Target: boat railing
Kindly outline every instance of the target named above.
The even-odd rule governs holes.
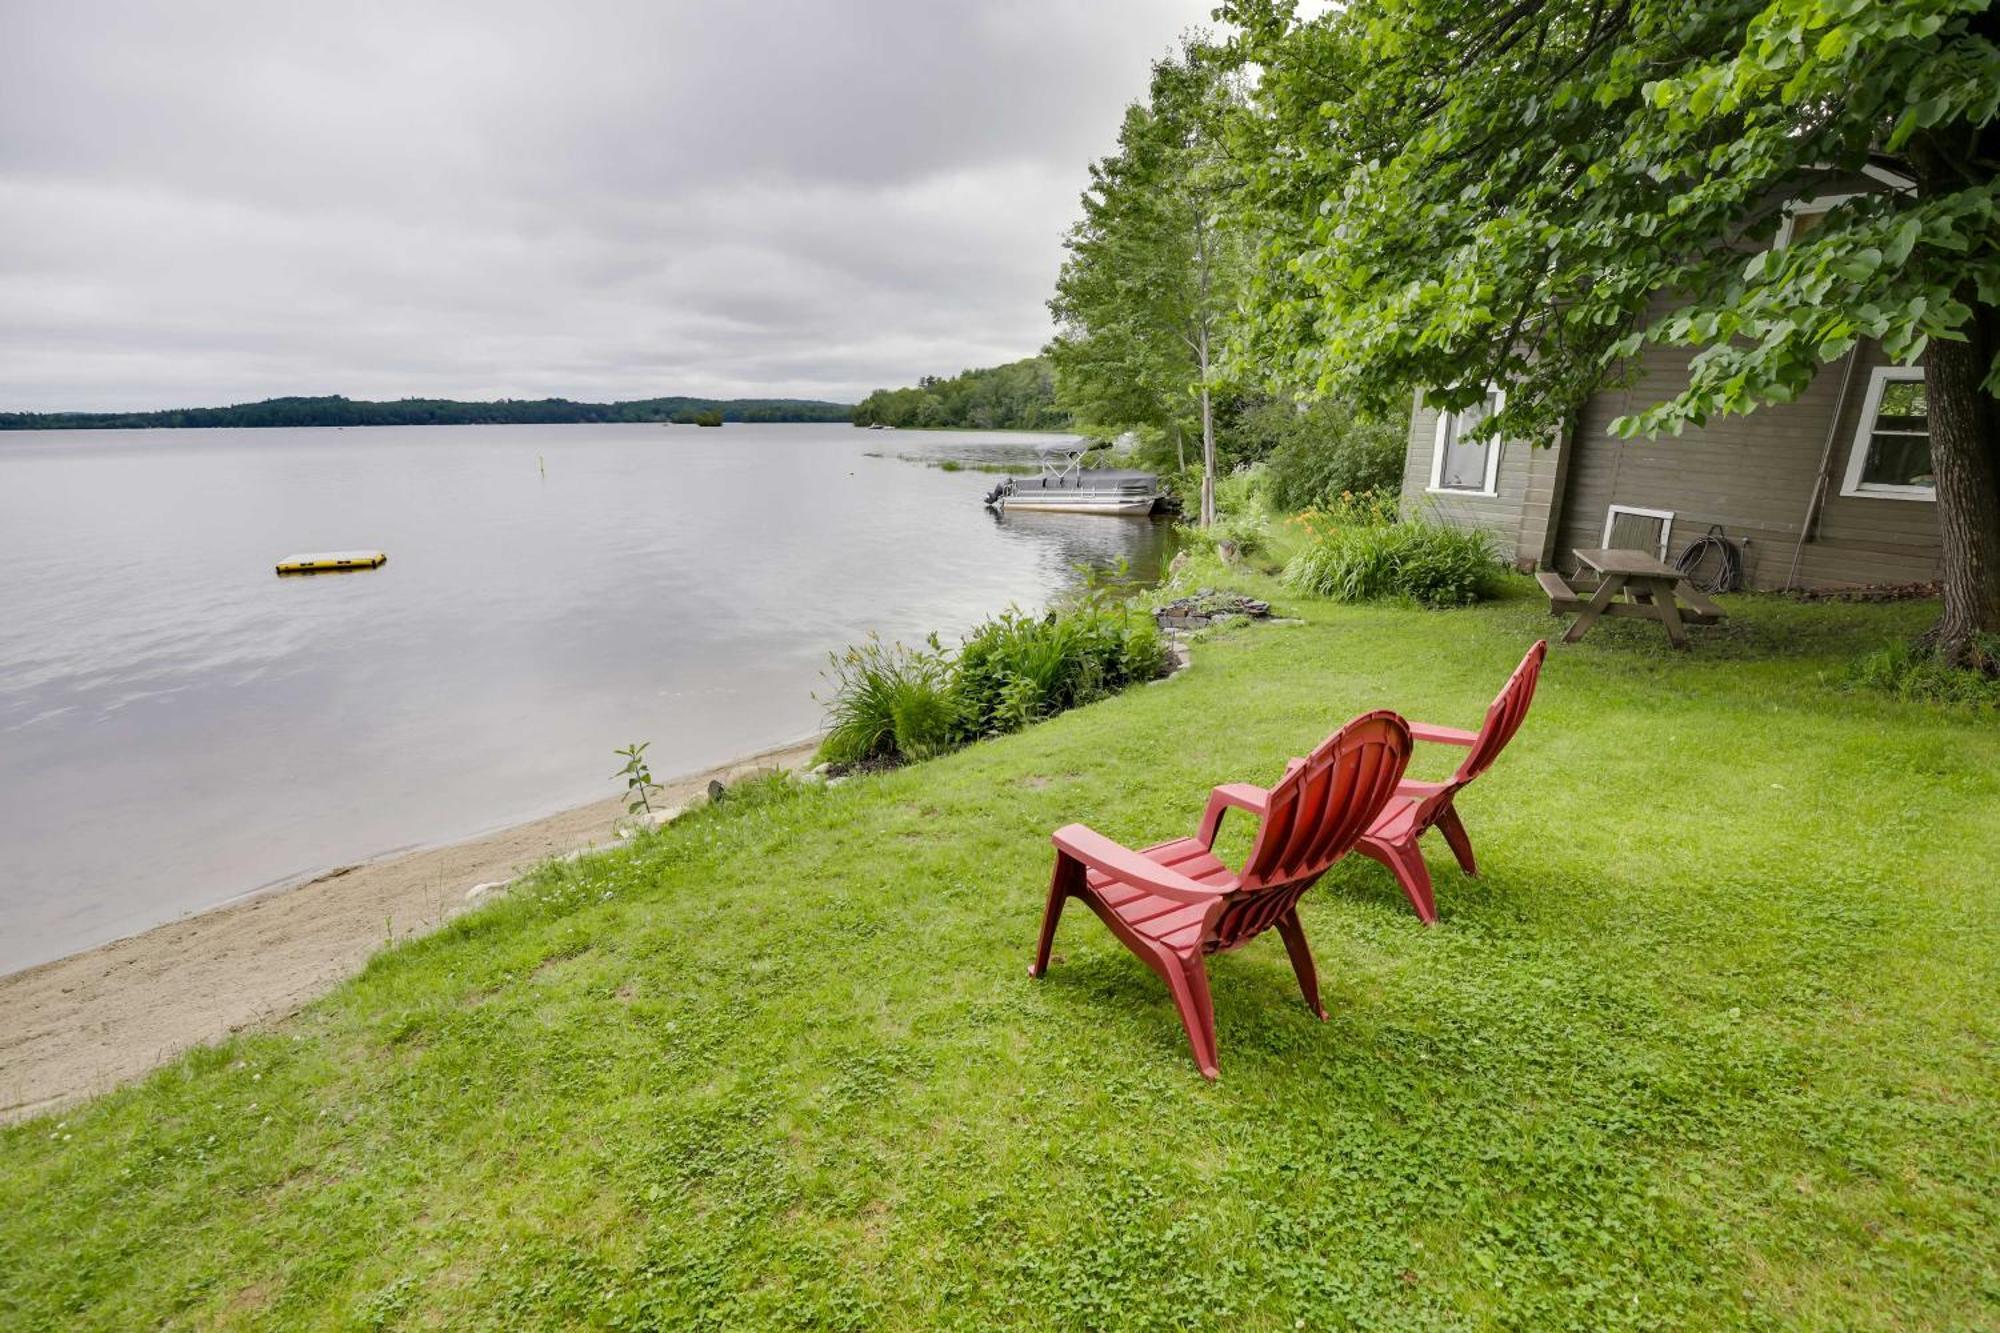
[[[1083,450],[1065,448],[1045,450],[1041,455],[1040,462],[1044,479],[1054,481],[1060,486],[1069,478],[1077,477],[1080,486],[1080,467]]]

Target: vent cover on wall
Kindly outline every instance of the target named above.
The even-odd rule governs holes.
[[[1654,552],[1660,560],[1666,560],[1675,512],[1618,505],[1608,506],[1602,543],[1605,548],[1629,549]]]

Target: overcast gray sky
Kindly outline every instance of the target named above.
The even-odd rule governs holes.
[[[1143,92],[1149,66],[1214,0],[837,0],[394,3],[0,1],[0,410],[198,406],[285,394],[628,397],[673,393],[839,397],[1033,353],[1050,331],[1045,306],[1089,160],[1113,147],[1121,106]]]

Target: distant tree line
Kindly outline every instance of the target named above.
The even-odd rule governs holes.
[[[720,400],[676,396],[600,404],[556,398],[483,402],[409,398],[382,403],[336,396],[287,397],[225,407],[136,412],[0,413],[0,430],[117,429],[228,427],[288,427],[645,422],[692,424],[704,413],[719,413],[722,420],[734,422],[832,422],[848,420],[854,409],[846,404],[804,399],[750,399]]]
[[[856,426],[886,425],[900,428],[1065,429],[1071,424],[1070,413],[1056,405],[1053,371],[1046,358],[1033,357],[995,367],[966,370],[950,378],[924,376],[915,387],[876,390],[853,409],[852,420]]]

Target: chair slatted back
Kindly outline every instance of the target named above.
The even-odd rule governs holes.
[[[1356,717],[1302,760],[1295,760],[1270,792],[1267,808],[1236,892],[1231,895],[1210,931],[1207,950],[1227,949],[1269,928],[1293,908],[1301,894],[1355,844],[1396,788],[1408,763],[1412,746],[1407,724],[1394,712],[1382,710]]]
[[[1547,650],[1546,640],[1538,640],[1528,651],[1487,710],[1477,741],[1472,745],[1454,777],[1455,784],[1462,787],[1487,769],[1516,733],[1529,711]]]
[[[1546,640],[1538,640],[1528,651],[1487,710],[1479,734],[1452,778],[1424,800],[1413,821],[1417,830],[1427,828],[1442,808],[1449,804],[1456,793],[1488,769],[1520,727],[1529,710],[1547,650]]]

